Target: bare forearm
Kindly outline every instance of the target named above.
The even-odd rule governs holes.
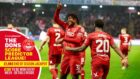
[[[40,47],[41,48],[45,45],[47,41],[42,41]]]
[[[64,39],[65,38],[63,38],[56,40],[56,42],[54,43],[58,44],[62,43]]]
[[[117,46],[114,44],[112,47],[114,50],[122,59],[125,58],[125,57]]]
[[[81,41],[81,39],[79,38],[64,38],[64,41],[75,43],[80,43]]]
[[[120,50],[120,48],[119,50],[117,46],[114,50],[115,50],[115,51],[122,59],[125,58],[125,57]]]
[[[87,46],[82,46],[80,47],[74,48],[66,47],[65,49],[69,51],[78,52],[80,52],[86,49]]]

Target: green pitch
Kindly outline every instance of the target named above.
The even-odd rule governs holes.
[[[110,70],[108,76],[108,78],[106,79],[140,79],[140,51],[139,53],[140,49],[140,46],[133,46],[131,51],[129,53],[129,68],[125,70],[122,70],[121,67],[120,59],[118,55],[112,50],[111,51],[111,59]],[[91,74],[90,70],[92,69],[90,67],[91,63],[90,65],[91,59],[89,47],[86,51],[86,63],[84,69],[85,67],[86,76],[85,74],[85,79],[91,79]],[[44,67],[44,69],[43,67],[41,73],[40,77],[41,75],[40,79],[52,79],[48,67]],[[41,53],[41,59],[43,60],[47,60],[47,49],[48,51],[47,43],[44,47],[44,48]],[[40,43],[39,41],[35,41],[37,47],[39,47]],[[71,79],[71,76],[69,75],[68,79]]]

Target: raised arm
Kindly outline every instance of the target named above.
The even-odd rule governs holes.
[[[67,25],[64,21],[61,20],[59,16],[60,12],[60,11],[62,8],[62,4],[59,2],[58,2],[56,11],[55,12],[54,17],[54,21],[58,24],[65,29]]]

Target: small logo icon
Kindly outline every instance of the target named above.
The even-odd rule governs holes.
[[[22,44],[24,50],[28,51],[32,51],[34,48],[34,42],[30,39],[25,39]]]

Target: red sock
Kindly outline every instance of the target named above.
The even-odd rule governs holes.
[[[58,72],[57,69],[51,69],[50,71],[52,75],[52,79],[57,79]]]
[[[82,68],[81,73],[81,79],[85,79],[84,76],[85,76],[85,72]]]

